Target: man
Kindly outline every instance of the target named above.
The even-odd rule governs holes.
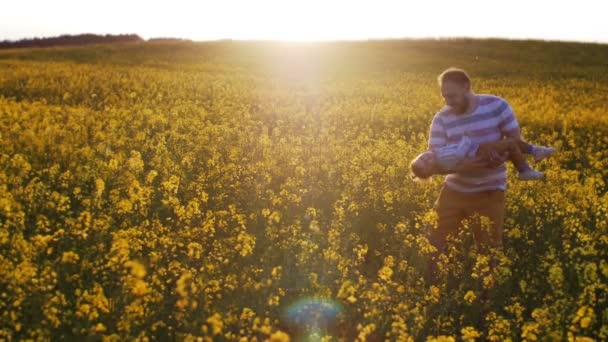
[[[470,218],[476,213],[489,219],[489,231],[483,228],[482,220],[472,220],[471,227],[478,249],[484,253],[487,246],[501,248],[503,241],[502,229],[505,209],[506,167],[504,163],[508,156],[495,154],[489,159],[475,159],[461,163],[446,176],[438,198],[435,204],[435,209],[438,215],[438,224],[430,230],[429,241],[441,252],[445,252],[447,235],[456,235],[463,219]],[[428,148],[433,149],[454,143],[458,143],[464,134],[477,143],[497,141],[505,137],[520,139],[520,129],[510,105],[503,99],[497,96],[482,94],[475,94],[472,90],[471,79],[463,69],[449,68],[438,76],[442,96],[446,104],[434,117],[431,124]]]

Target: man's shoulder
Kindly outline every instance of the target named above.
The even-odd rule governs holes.
[[[495,103],[506,103],[507,101],[503,98],[499,96],[490,94],[477,94],[479,101],[479,105],[487,105]]]
[[[439,118],[443,118],[453,113],[451,107],[444,105],[437,113],[436,111],[435,117]]]

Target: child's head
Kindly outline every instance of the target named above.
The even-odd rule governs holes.
[[[425,179],[429,177],[438,172],[436,160],[434,153],[431,151],[427,151],[420,154],[410,163],[411,170],[415,177],[422,179]]]

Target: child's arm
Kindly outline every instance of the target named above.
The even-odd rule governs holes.
[[[436,163],[434,173],[436,174],[443,175],[447,175],[453,173],[457,173],[460,167],[464,160],[460,160],[462,161],[454,162],[442,162],[440,161]]]
[[[455,165],[448,173],[466,173],[484,171],[492,169],[488,166],[488,162],[482,158],[476,157],[467,157]]]
[[[446,169],[438,165],[437,165],[435,174],[440,175],[446,175],[452,173],[454,172]]]

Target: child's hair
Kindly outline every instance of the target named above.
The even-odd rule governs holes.
[[[410,168],[413,176],[419,178],[426,178],[422,176],[424,175],[421,169],[418,164],[417,165],[415,158],[410,164]]]
[[[419,164],[419,159],[421,155],[418,155],[416,158],[411,161],[410,166],[411,172],[411,177],[412,177],[414,181],[425,181],[429,179],[430,175],[424,172],[424,171],[423,167]]]

